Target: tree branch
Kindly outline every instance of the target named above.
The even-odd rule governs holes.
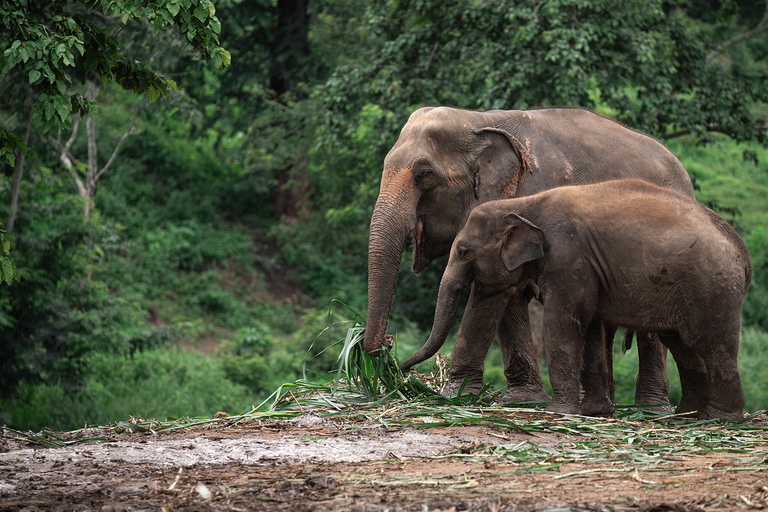
[[[61,149],[60,153],[59,160],[67,169],[71,169],[73,167],[72,156],[70,152],[70,149],[76,139],[78,132],[79,124],[81,117],[78,113],[75,117],[73,124],[72,132],[69,138]]]
[[[426,73],[427,72],[434,57],[435,56],[440,44],[437,40],[432,46],[430,54],[426,61],[424,65],[424,69]]]
[[[85,186],[80,178],[76,176],[74,176],[74,180],[76,185],[77,186],[80,197],[87,198],[88,194]]]
[[[288,112],[294,112],[291,108],[272,100],[268,98],[263,94],[259,91],[257,91],[257,94],[261,100],[272,106],[273,106]]]
[[[100,80],[99,79],[97,74],[93,73],[93,78],[87,78],[86,98],[87,97],[95,101],[97,98],[103,86],[104,85],[97,84],[96,80]]]
[[[718,49],[713,51],[707,56],[706,61],[709,62],[713,60],[716,56],[729,48],[741,42],[754,37],[763,31],[768,25],[768,0],[766,3],[766,9],[763,17],[757,26],[752,29],[737,36],[721,44]]]
[[[122,145],[127,137],[135,133],[133,130],[135,123],[135,117],[134,117],[128,129],[124,133],[117,144],[112,154],[104,166],[95,176],[96,182],[110,166],[117,154]]]
[[[667,140],[679,137],[690,134],[694,130],[687,128],[672,132],[668,133],[661,136],[661,139]],[[726,135],[731,136],[732,132],[726,128],[714,125],[710,123],[705,125],[704,126],[707,132],[715,132],[722,133]]]
[[[77,136],[79,124],[81,117],[79,113],[75,116],[71,135],[67,141],[64,146],[63,151],[69,152],[69,151]]]
[[[730,137],[734,137],[733,131],[725,127],[713,124],[713,122],[703,125],[707,132],[712,132],[721,133]],[[694,130],[687,128],[665,134],[660,137],[663,140],[667,140],[690,134]],[[768,131],[768,123],[755,127],[757,130]]]

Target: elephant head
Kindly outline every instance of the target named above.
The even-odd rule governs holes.
[[[403,372],[434,355],[446,339],[459,305],[463,290],[471,283],[475,284],[474,295],[478,305],[486,298],[516,286],[512,300],[532,285],[534,295],[538,295],[537,285],[531,280],[535,273],[524,267],[525,264],[543,257],[547,246],[543,232],[535,225],[514,213],[504,214],[494,207],[494,203],[488,203],[473,210],[453,244],[448,265],[441,281],[432,332],[424,345],[400,366]]]
[[[368,315],[364,346],[367,353],[377,354],[383,342],[400,264],[408,237],[413,236],[414,256],[412,270],[420,273],[432,260],[449,252],[453,241],[474,206],[490,199],[513,197],[522,174],[531,168],[528,152],[521,142],[505,130],[502,113],[483,113],[439,107],[420,109],[413,114],[403,128],[397,141],[385,158],[380,191],[371,220],[369,244],[368,277]]]

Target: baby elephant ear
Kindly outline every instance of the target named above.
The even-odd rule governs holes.
[[[516,214],[510,213],[504,217],[507,227],[502,240],[501,255],[502,260],[506,268],[510,271],[515,269],[527,262],[535,260],[544,256],[545,248],[545,240],[543,232],[531,222]]]

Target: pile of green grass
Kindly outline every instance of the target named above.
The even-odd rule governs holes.
[[[476,460],[515,464],[518,471],[558,471],[561,464],[572,463],[592,464],[610,461],[613,467],[559,474],[556,478],[572,478],[599,472],[668,471],[667,465],[688,456],[719,452],[742,454],[733,470],[764,470],[768,452],[765,447],[768,424],[762,411],[747,416],[743,422],[733,423],[718,420],[698,421],[674,415],[641,411],[631,407],[619,407],[613,419],[548,414],[535,404],[512,407],[493,404],[494,394],[448,398],[439,394],[435,377],[443,370],[438,367],[433,375],[401,374],[396,357],[384,347],[379,358],[371,358],[362,348],[364,324],[357,314],[345,337],[336,344],[339,354],[334,371],[328,375],[305,376],[293,383],[282,385],[260,404],[241,414],[219,418],[184,418],[162,421],[134,417],[97,428],[128,434],[139,432],[159,432],[213,424],[224,426],[257,420],[287,420],[310,412],[345,425],[346,429],[367,429],[378,426],[418,429],[437,427],[480,426],[504,430],[488,431],[493,435],[511,442],[492,446],[479,445],[438,457]],[[76,440],[48,431],[36,435],[6,428],[1,433],[5,437],[54,446],[62,446],[78,442],[106,440],[99,430],[91,430],[96,435],[88,436],[87,428]],[[511,441],[505,431],[512,433],[555,433],[567,435],[570,441],[555,448],[534,444],[535,438]]]
[[[246,364],[225,352],[209,357],[168,347],[160,347],[127,356],[97,354],[89,360],[89,373],[77,397],[65,397],[60,386],[33,386],[22,389],[23,400],[0,405],[9,417],[2,421],[18,429],[42,430],[45,426],[66,431],[84,425],[117,425],[114,420],[131,414],[146,428],[160,430],[223,421],[209,419],[217,411],[245,411],[224,421],[246,421],[255,418],[289,418],[311,410],[345,421],[394,423],[412,428],[447,425],[478,424],[516,428],[507,418],[510,411],[524,410],[493,405],[494,399],[504,390],[503,371],[499,382],[490,380],[481,396],[470,395],[449,399],[440,395],[439,390],[447,374],[447,361],[437,356],[435,365],[423,364],[418,367],[425,373],[400,373],[397,348],[407,357],[414,348],[396,341],[393,352],[383,349],[380,358],[370,358],[362,348],[365,321],[359,313],[343,305],[345,315],[335,312],[312,326],[316,334],[320,324],[327,326],[309,347],[299,379],[279,385],[288,379],[278,363],[273,374],[258,377],[251,366],[242,367],[252,379],[261,378],[272,392],[255,392],[253,387],[232,379],[230,366]],[[764,391],[768,382],[761,355],[768,341],[768,336],[761,330],[749,328],[744,331],[739,359],[748,412],[768,408]],[[617,389],[616,404],[629,404],[633,402],[637,363],[636,349],[621,355],[618,343],[615,370]],[[658,417],[640,412],[628,405],[619,405],[615,417],[628,421],[656,421]],[[668,364],[673,404],[679,400],[679,383],[674,362],[670,357]],[[525,410],[541,413],[527,404]],[[490,361],[487,367],[503,363]],[[160,420],[141,419],[154,416]],[[413,331],[407,337],[418,337]],[[282,339],[275,344],[282,347]]]

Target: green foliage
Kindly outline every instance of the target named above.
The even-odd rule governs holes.
[[[768,369],[765,364],[765,356],[768,345],[768,334],[764,329],[752,328],[743,328],[739,356],[739,367],[741,380],[745,395],[745,407],[746,411],[768,410],[768,398],[765,391],[768,385]]]
[[[272,344],[270,337],[271,331],[268,325],[258,322],[253,326],[240,329],[237,334],[234,351],[235,355],[267,354]]]
[[[269,326],[263,322],[255,321],[252,326],[239,329],[234,342],[225,342],[216,350],[217,357],[221,359],[224,372],[230,381],[243,386],[256,396],[264,396],[281,384],[298,376],[298,368],[301,355],[298,351],[293,352],[294,347],[288,346],[276,346]],[[281,345],[286,341],[280,339]]]
[[[412,373],[404,374],[400,371],[400,363],[387,347],[382,347],[378,357],[373,357],[364,351],[363,346],[365,322],[358,312],[348,306],[344,305],[354,319],[346,321],[348,325],[344,337],[332,345],[335,349],[334,354],[338,354],[328,384],[333,395],[338,396],[361,394],[365,402],[388,402],[395,398],[414,400],[426,399],[436,404],[449,405],[463,405],[480,401],[485,399],[486,386],[476,395],[465,395],[454,398],[443,397],[434,387],[427,384]],[[305,371],[304,381],[308,383]]]
[[[624,332],[622,328],[616,335],[614,343],[614,373],[616,388],[615,400],[617,404],[628,405],[634,404],[635,396],[635,387],[638,369],[638,355],[636,347],[622,353],[622,344],[624,337]],[[676,364],[670,353],[667,354],[667,370],[669,381],[669,399],[673,406],[679,403],[681,396],[681,387]]]
[[[126,23],[141,24],[145,18],[158,33],[172,26],[186,39],[189,47],[198,58],[211,61],[218,66],[229,66],[230,54],[217,44],[221,25],[215,15],[215,8],[209,0],[194,3],[189,0],[164,0],[149,2],[94,2],[69,4],[61,1],[45,2],[9,1],[4,3],[0,13],[0,51],[0,75],[21,77],[37,98],[36,111],[44,131],[58,125],[69,125],[72,114],[96,114],[94,101],[70,90],[89,73],[93,73],[104,83],[112,81],[119,83],[124,89],[140,93],[148,92],[152,102],[176,89],[175,82],[150,68],[143,62],[123,56],[124,48],[132,43],[121,32]],[[4,128],[0,128],[5,146],[14,145],[14,139],[8,136]]]
[[[157,271],[164,271],[170,268],[179,270],[192,271],[200,271],[214,263],[224,263],[229,257],[238,258],[242,262],[252,249],[249,239],[244,234],[233,231],[222,232],[213,225],[202,225],[193,220],[187,220],[178,225],[169,221],[164,227],[146,232],[142,247],[142,254],[147,256],[148,260],[157,263]]]
[[[751,232],[746,239],[753,265],[753,278],[743,306],[743,313],[744,325],[757,327],[768,332],[768,231],[763,225]]]
[[[658,136],[681,130],[689,131],[705,141],[707,131],[715,125],[740,140],[754,139],[765,141],[760,120],[750,113],[750,103],[766,98],[766,90],[759,85],[766,75],[753,68],[748,74],[706,59],[716,40],[711,31],[739,31],[738,26],[706,25],[695,19],[696,13],[677,8],[665,8],[662,1],[635,1],[618,4],[594,1],[570,2],[565,1],[470,3],[456,1],[429,1],[405,4],[393,1],[373,3],[365,16],[381,50],[371,59],[339,68],[321,92],[337,115],[328,119],[328,133],[344,133],[337,125],[354,123],[355,116],[368,103],[391,106],[401,120],[409,107],[445,104],[475,109],[522,108],[551,105],[575,105],[613,109],[629,125]]]
[[[17,150],[24,152],[26,151],[26,147],[22,138],[10,131],[0,128],[0,162],[3,162],[10,166],[14,166],[15,164]]]
[[[282,328],[292,321],[292,312],[287,308],[254,303],[253,291],[265,292],[264,276],[253,268],[257,261],[266,263],[267,258],[254,253],[262,237],[251,225],[230,222],[228,216],[248,220],[259,211],[267,193],[259,195],[241,186],[239,168],[231,167],[217,158],[215,148],[216,139],[194,137],[194,126],[175,107],[166,112],[143,132],[128,139],[112,171],[103,177],[96,203],[103,215],[115,220],[121,228],[105,250],[106,256],[93,275],[107,281],[124,296],[132,297],[144,307],[160,313],[158,321],[167,323],[174,318],[201,319],[235,331],[265,317]],[[120,118],[120,107],[104,109],[103,118]]]
[[[768,173],[765,168],[768,163],[768,149],[740,144],[721,135],[713,138],[713,142],[705,147],[695,144],[686,137],[671,142],[669,147],[681,160],[689,172],[694,183],[698,200],[716,211],[735,227],[747,244],[753,264],[753,279],[743,305],[744,326],[758,326],[763,329],[768,328],[768,244],[766,229],[768,218],[764,199],[768,193]],[[751,158],[743,158],[746,151],[751,153]]]
[[[10,242],[7,237],[7,233],[3,228],[2,220],[0,223],[0,283],[4,283],[9,286],[14,279],[18,280],[18,276],[15,271],[15,266],[10,254]]]
[[[763,198],[768,194],[768,149],[753,145],[740,144],[722,135],[715,135],[709,145],[703,146],[687,137],[680,138],[669,142],[669,149],[682,161],[693,180],[696,196],[701,203],[713,208],[735,227],[738,232],[743,236],[760,226],[768,226],[768,216]],[[743,156],[747,151],[753,156],[749,159]]]
[[[370,356],[362,348],[365,327],[361,322],[356,324],[348,330],[341,349],[335,369],[336,374],[334,383],[336,387],[346,386],[351,390],[355,389],[363,394],[369,402],[375,400],[379,397],[379,386],[383,387],[385,391],[393,393],[411,390],[404,386],[406,377],[400,371],[398,362],[393,358],[388,349],[384,347],[376,358]],[[424,385],[423,390],[416,391],[415,396],[424,394],[437,395],[435,391]]]
[[[280,246],[286,263],[296,270],[292,273],[292,281],[303,289],[317,297],[328,299],[337,293],[351,302],[356,303],[364,299],[365,277],[360,260],[359,244],[364,244],[364,235],[361,229],[349,229],[332,222],[322,222],[321,217],[314,215],[304,223],[273,228],[271,232]],[[335,248],[329,247],[334,239],[337,243]],[[323,257],[317,258],[318,251],[322,251]]]
[[[86,223],[82,215],[82,202],[66,192],[67,182],[47,168],[39,168],[30,173],[24,188],[26,209],[20,211],[14,238],[14,250],[17,260],[18,284],[7,288],[0,298],[0,385],[4,397],[12,395],[18,382],[23,379],[32,382],[61,382],[66,393],[73,393],[81,383],[85,366],[84,357],[95,349],[110,353],[125,353],[129,347],[129,339],[142,330],[142,314],[136,305],[119,297],[110,296],[104,284],[85,279],[86,268],[98,254],[95,249],[104,237],[109,237],[110,228],[97,217]],[[84,242],[87,238],[92,242],[91,248]]]
[[[300,326],[295,330],[292,340],[296,347],[303,347],[303,355],[302,370],[305,378],[313,379],[315,375],[325,376],[333,368],[338,356],[338,344],[345,336],[350,325],[349,316],[332,302],[327,309],[318,310],[313,308],[305,311],[300,320]]]
[[[362,317],[355,309],[338,300],[330,300],[329,308],[320,310],[308,309],[300,319],[300,325],[293,334],[293,344],[305,352],[302,367],[304,377],[310,379],[330,379],[329,374],[338,369],[340,347],[352,340],[347,338],[351,329],[355,329],[355,323],[364,324]],[[393,349],[393,356],[397,358],[399,354],[412,354],[426,339],[427,335],[417,327],[415,323],[402,318],[392,321],[390,331],[396,334],[396,343]],[[416,368],[428,371],[431,367],[429,362],[425,362]],[[450,352],[451,343],[446,343],[446,349],[443,353]]]

